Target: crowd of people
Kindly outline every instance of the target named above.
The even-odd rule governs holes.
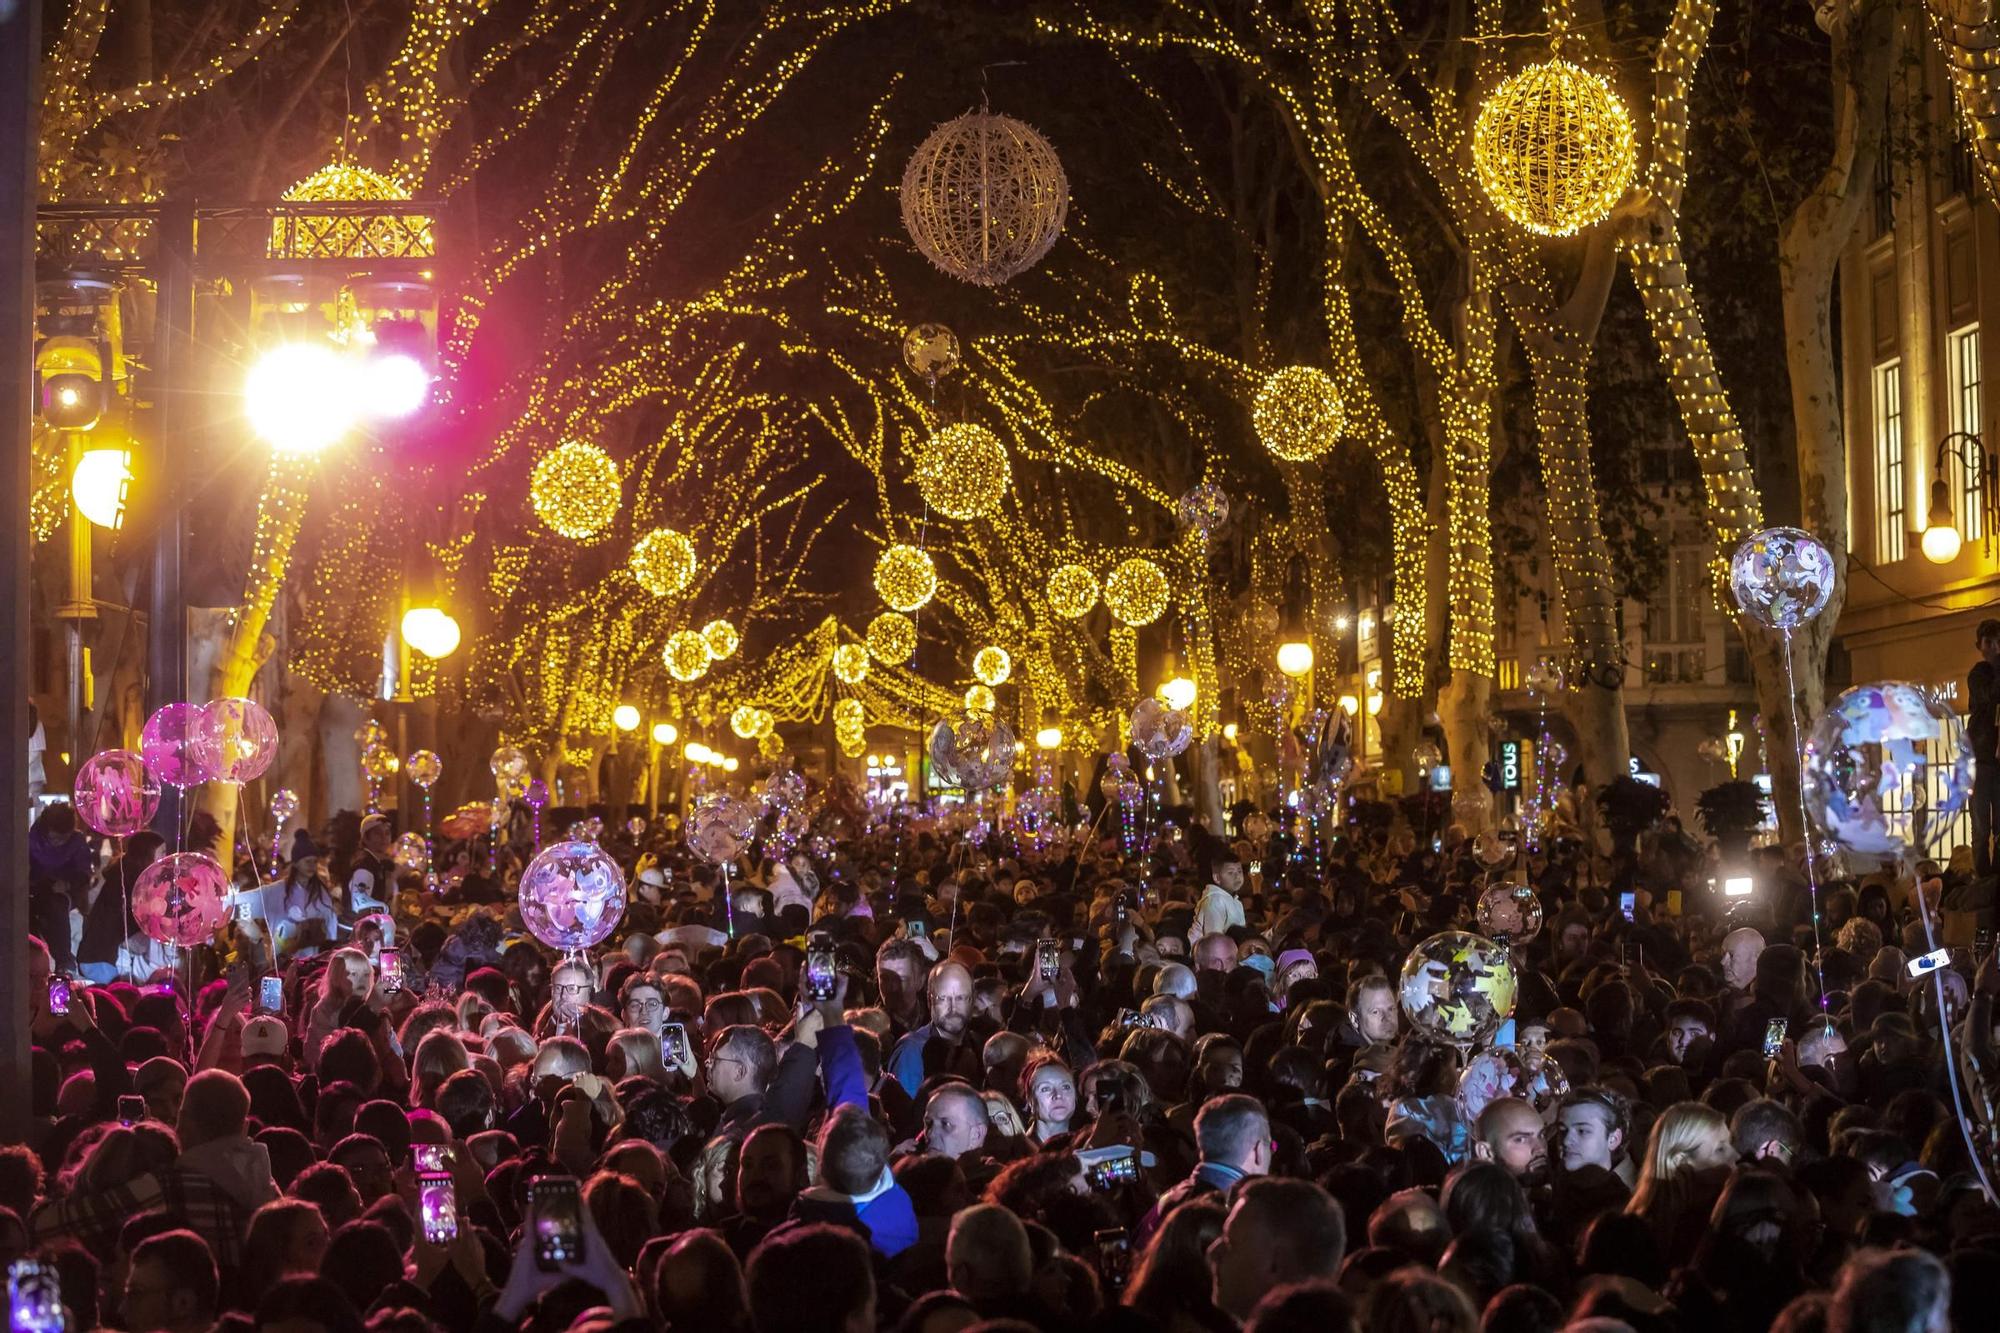
[[[1805,886],[1799,869],[1768,850],[1747,898],[1700,892],[1686,834],[1664,828],[1619,853],[1565,838],[1502,860],[1452,827],[1425,843],[1398,820],[1358,821],[1307,846],[1247,811],[1220,837],[1176,811],[1142,832],[1044,845],[965,819],[855,813],[790,851],[753,843],[726,881],[682,843],[677,820],[624,823],[599,810],[595,833],[626,870],[631,894],[618,931],[593,949],[561,955],[528,936],[505,892],[531,845],[444,847],[432,881],[394,866],[384,820],[299,839],[277,879],[254,883],[214,947],[151,969],[120,889],[160,847],[135,838],[112,860],[62,817],[38,827],[39,863],[76,875],[34,946],[34,1141],[0,1150],[0,1251],[58,1292],[68,1330],[447,1333],[665,1328],[733,1333],[1125,1329],[1180,1333],[1525,1333],[1557,1329],[1929,1333],[1991,1326],[2000,1301],[2000,1214],[1990,1197],[1995,958],[1969,949],[1917,980],[1922,904],[1892,881]],[[1506,879],[1534,886],[1541,928],[1508,942],[1519,985],[1499,1043],[1520,1082],[1474,1090],[1465,1052],[1410,1025],[1397,979],[1412,948],[1436,931],[1471,928],[1481,891]]]

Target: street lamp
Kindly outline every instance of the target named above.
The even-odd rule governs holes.
[[[265,353],[252,368],[244,384],[245,411],[254,432],[280,454],[314,455],[342,438],[356,421],[358,394],[351,362],[325,343],[304,341],[282,343]]]
[[[654,724],[651,731],[652,741],[661,746],[671,746],[678,738],[678,729],[671,723],[662,722]]]
[[[1044,751],[1053,751],[1061,748],[1065,738],[1059,715],[1054,708],[1044,708],[1041,715],[1040,726],[1035,736],[1037,748]]]
[[[1285,675],[1296,679],[1311,674],[1315,661],[1314,653],[1311,644],[1301,639],[1281,644],[1277,650],[1276,661],[1279,668]]]
[[[406,611],[401,621],[401,637],[410,646],[433,660],[441,660],[456,651],[461,641],[461,630],[456,620],[441,608],[433,606],[418,606]]]
[[[637,730],[642,720],[639,708],[629,704],[621,704],[614,709],[613,718],[614,725],[622,732],[631,732]]]
[[[1996,523],[2000,523],[2000,495],[1996,495],[1996,464],[1977,435],[1957,430],[1940,439],[1934,463],[1930,506],[1920,544],[1925,557],[1933,563],[1945,565],[1957,557],[1964,542],[1955,520],[1946,458],[1956,457],[1969,476],[1977,467],[1977,488],[1982,519],[1982,539],[1989,553]]]
[[[1193,680],[1185,676],[1175,676],[1162,684],[1158,691],[1160,699],[1172,709],[1184,711],[1192,706],[1197,696],[1197,687]]]
[[[72,478],[72,494],[79,512],[94,525],[116,531],[122,527],[130,484],[133,480],[131,451],[121,448],[86,449],[78,459]]]

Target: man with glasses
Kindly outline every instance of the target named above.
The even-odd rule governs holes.
[[[665,995],[658,981],[649,974],[641,973],[629,977],[621,988],[619,999],[620,1011],[625,1026],[645,1029],[656,1038],[661,1038],[667,1012]]]
[[[550,1016],[557,1032],[575,1033],[583,1011],[588,1006],[593,990],[593,977],[588,969],[575,963],[565,962],[556,968],[551,978],[551,1007]]]

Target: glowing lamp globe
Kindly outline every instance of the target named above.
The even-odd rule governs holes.
[[[1151,624],[1166,610],[1170,589],[1166,576],[1155,563],[1142,557],[1133,557],[1119,564],[1105,581],[1103,594],[1106,607],[1121,624],[1135,628]]]
[[[1637,163],[1631,118],[1621,99],[1604,78],[1559,57],[1525,67],[1502,82],[1481,106],[1473,130],[1473,160],[1482,188],[1495,207],[1516,224],[1541,236],[1568,236],[1605,219],[1631,186]]]
[[[662,527],[651,530],[634,545],[628,561],[630,570],[642,588],[655,597],[672,596],[684,590],[692,580],[697,566],[695,550],[689,538],[674,529]]]
[[[916,484],[927,505],[946,517],[960,521],[977,519],[996,512],[1011,480],[1007,450],[990,430],[974,423],[958,423],[946,427],[931,438],[920,454],[915,471]]]
[[[456,620],[439,607],[414,607],[405,613],[401,622],[402,637],[408,645],[433,660],[449,657],[461,644],[461,630]]]
[[[71,490],[78,511],[91,523],[115,531],[122,527],[130,485],[133,479],[130,450],[107,448],[87,450],[81,455],[73,472]]]
[[[874,572],[874,585],[885,602],[897,612],[914,612],[927,604],[936,593],[936,568],[927,553],[918,547],[898,543],[887,548],[878,559]]]
[[[1059,566],[1050,572],[1046,592],[1050,608],[1057,615],[1071,619],[1079,618],[1089,613],[1097,603],[1100,593],[1098,580],[1088,568],[1074,563]]]
[[[530,497],[535,513],[548,528],[564,537],[578,540],[590,537],[606,526],[615,515],[621,498],[621,479],[616,462],[603,450],[591,444],[573,441],[562,444],[537,461],[531,476]]]
[[[1939,564],[1949,563],[1956,558],[1962,548],[1962,538],[1956,527],[1948,524],[1931,526],[1924,531],[1921,538],[1921,550],[1928,561]]]
[[[1159,687],[1158,696],[1169,708],[1184,711],[1192,707],[1197,695],[1197,685],[1192,679],[1182,676],[1169,679]]]
[[[989,645],[979,650],[973,660],[973,671],[976,678],[985,685],[996,688],[1005,683],[1011,676],[1011,657],[1006,650],[996,645]]]
[[[613,721],[618,730],[628,732],[637,730],[642,720],[639,708],[632,705],[622,703],[613,710]]]
[[[705,764],[713,752],[703,743],[691,740],[685,746],[683,750],[684,757],[691,762],[699,764]]]
[[[358,388],[362,410],[376,419],[397,419],[409,416],[421,409],[430,398],[432,379],[429,370],[416,358],[405,353],[391,352],[369,357],[358,370]]]
[[[1056,750],[1062,747],[1064,740],[1064,732],[1060,726],[1045,726],[1036,731],[1035,740],[1038,748],[1044,750]]]
[[[699,679],[706,674],[712,659],[710,648],[701,634],[691,630],[680,630],[669,636],[663,649],[663,662],[674,679],[685,683]]]
[[[1281,673],[1294,678],[1305,676],[1313,670],[1315,659],[1311,645],[1303,641],[1291,641],[1280,645],[1277,651],[1276,661]]]
[[[651,736],[654,743],[663,746],[672,746],[678,738],[678,730],[672,723],[655,723],[651,730]]]
[[[244,386],[244,408],[252,431],[278,454],[312,456],[342,438],[353,426],[360,400],[350,363],[328,345],[302,342],[283,344],[268,351],[252,366]]]
[[[1272,455],[1287,462],[1310,462],[1322,456],[1336,444],[1345,426],[1344,406],[1335,382],[1324,371],[1312,366],[1290,366],[1271,373],[1259,389],[1253,405],[1253,425],[1262,443]]]

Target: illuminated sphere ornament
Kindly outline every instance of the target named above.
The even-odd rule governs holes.
[[[77,816],[85,825],[104,836],[128,837],[146,828],[157,811],[161,798],[160,783],[148,772],[140,755],[126,750],[109,750],[90,757],[75,774],[72,797]]]
[[[192,852],[162,856],[140,873],[131,888],[130,908],[143,934],[156,941],[188,948],[208,941],[227,915],[228,877],[217,860],[206,853]]]
[[[732,732],[741,739],[751,739],[756,735],[758,710],[751,706],[745,705],[733,709],[729,719]]]
[[[427,219],[412,227],[407,216],[373,208],[361,216],[306,215],[272,221],[273,254],[286,253],[318,259],[425,258],[435,253],[433,230]],[[393,177],[350,162],[335,162],[321,168],[284,191],[284,200],[317,202],[400,201],[411,198],[409,190]]]
[[[856,685],[866,679],[869,668],[869,655],[865,646],[858,643],[846,643],[838,646],[832,653],[832,669],[836,677],[845,684]]]
[[[923,447],[915,468],[915,482],[927,505],[947,518],[964,521],[987,516],[997,511],[1011,481],[1007,450],[989,429],[973,423],[957,423],[938,431]]]
[[[364,749],[361,756],[361,766],[365,775],[378,781],[386,780],[396,775],[401,769],[401,759],[385,744]]]
[[[1419,1036],[1467,1048],[1487,1042],[1513,1012],[1518,984],[1507,948],[1470,932],[1446,931],[1423,940],[1410,952],[1400,975],[1399,996],[1404,1014]]]
[[[1005,782],[1011,773],[1017,749],[1016,739],[1005,723],[987,714],[968,713],[956,719],[940,720],[933,729],[928,746],[933,763],[946,780],[971,790],[984,790]]]
[[[503,745],[493,752],[489,760],[489,770],[498,783],[504,784],[513,779],[519,779],[524,785],[531,776],[531,765],[528,755],[518,747]]]
[[[1971,755],[1962,718],[1948,706],[1933,702],[1920,686],[1901,682],[1884,682],[1853,687],[1832,701],[1812,727],[1803,751],[1802,790],[1804,805],[1816,824],[1852,857],[1898,862],[1927,854],[1931,842],[1945,834],[1971,794]]]
[[[626,899],[625,879],[616,862],[594,842],[573,840],[550,845],[534,858],[520,878],[519,904],[522,923],[538,940],[557,950],[584,950],[607,938],[622,917]]]
[[[980,715],[991,715],[997,707],[997,701],[992,689],[983,684],[975,684],[966,691],[963,699],[964,707],[968,713]]]
[[[1229,497],[1221,487],[1212,482],[1203,482],[1182,495],[1176,502],[1175,510],[1177,523],[1184,530],[1198,531],[1205,537],[1213,537],[1227,521],[1230,511]]]
[[[733,624],[725,619],[718,618],[705,624],[700,631],[713,659],[717,661],[727,660],[738,650],[741,640],[739,632]]]
[[[1288,366],[1270,374],[1259,388],[1253,406],[1253,425],[1262,443],[1276,458],[1291,462],[1309,462],[1322,456],[1336,444],[1345,426],[1345,412],[1340,393],[1332,378],[1315,366]]]
[[[865,707],[858,699],[845,698],[836,702],[832,710],[836,725],[854,728],[862,727],[865,722]]]
[[[663,662],[674,679],[685,683],[699,679],[706,674],[713,656],[706,640],[698,631],[682,630],[669,635],[663,650]]]
[[[989,645],[980,649],[973,659],[973,673],[980,682],[991,687],[997,687],[1005,683],[1011,676],[1012,662],[1011,656],[1005,649],[995,645]]]
[[[1061,232],[1068,205],[1067,179],[1054,149],[1033,129],[1010,117],[979,111],[942,124],[925,139],[907,164],[900,193],[903,223],[919,251],[946,274],[980,286],[997,286],[1029,269],[1047,253]]]
[[[920,548],[898,543],[887,548],[878,559],[874,571],[874,585],[889,607],[902,612],[913,612],[927,604],[937,591],[935,567],[929,555]]]
[[[1765,626],[1789,631],[1816,619],[1827,607],[1837,583],[1835,561],[1830,551],[1810,534],[1798,528],[1778,527],[1755,533],[1739,546],[1730,560],[1730,583],[1735,599],[1744,612]]]
[[[1133,744],[1150,758],[1157,760],[1177,755],[1185,751],[1191,741],[1193,732],[1192,723],[1185,711],[1168,707],[1158,699],[1145,698],[1135,706],[1131,719],[1131,733]]]
[[[1500,883],[1490,887],[1481,894],[1476,907],[1476,919],[1482,934],[1501,942],[1524,942],[1531,939],[1539,932],[1543,919],[1543,909],[1532,887],[1522,883]]]
[[[684,590],[692,580],[697,568],[696,554],[692,541],[684,534],[672,528],[662,527],[651,530],[634,545],[629,558],[629,568],[642,588],[655,597],[672,596]]]
[[[1569,236],[1606,218],[1630,186],[1637,166],[1631,115],[1606,79],[1561,58],[1551,58],[1521,70],[1503,81],[1481,105],[1473,131],[1473,160],[1483,189],[1493,204],[1516,224],[1542,236]]]
[[[401,870],[419,875],[427,873],[430,869],[431,855],[429,844],[423,835],[414,831],[401,834],[393,845],[393,858],[396,865]]]
[[[1105,581],[1103,592],[1106,607],[1119,622],[1130,627],[1142,627],[1155,621],[1167,608],[1170,586],[1166,576],[1154,562],[1143,557],[1133,557],[1119,564]]]
[[[918,637],[914,623],[902,614],[893,611],[880,613],[869,624],[866,634],[867,647],[872,657],[877,661],[893,665],[905,665],[915,653]]]
[[[531,477],[530,498],[537,516],[555,533],[571,539],[587,539],[609,523],[617,511],[621,494],[621,481],[617,463],[597,445],[571,441],[560,445],[537,461]]]
[[[231,697],[214,700],[200,710],[193,725],[192,746],[199,766],[215,780],[238,784],[253,781],[264,774],[276,758],[278,743],[277,729],[265,707],[247,698]]]
[[[426,749],[415,750],[408,758],[405,766],[413,783],[423,790],[430,790],[442,775],[442,758],[434,751]]]
[[[1099,581],[1088,568],[1077,564],[1062,564],[1050,572],[1046,591],[1050,608],[1058,615],[1072,619],[1080,618],[1093,609],[1100,595]]]
[[[214,775],[200,746],[195,738],[202,711],[199,706],[184,702],[170,702],[154,712],[142,727],[140,752],[148,771],[162,784],[181,788],[201,784]]]
[[[931,382],[955,370],[960,362],[960,347],[957,337],[949,327],[939,323],[923,323],[912,327],[903,338],[902,354],[906,364],[913,372]]]

